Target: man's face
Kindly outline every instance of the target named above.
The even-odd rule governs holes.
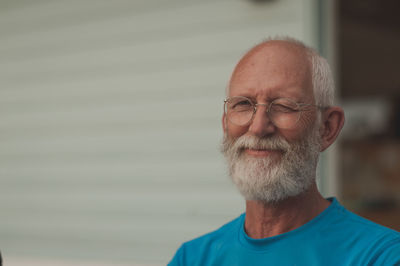
[[[231,123],[224,115],[223,122],[224,131],[223,152],[228,161],[230,174],[234,182],[247,200],[258,200],[268,202],[275,202],[302,193],[314,183],[316,166],[320,149],[319,144],[318,123],[316,123],[316,110],[312,108],[307,111],[303,112],[297,124],[289,129],[278,128],[271,122],[266,112],[267,106],[258,106],[257,111],[250,123],[244,126],[239,126]],[[261,47],[255,48],[240,61],[232,76],[230,84],[229,97],[244,96],[257,103],[269,103],[278,98],[288,98],[300,103],[314,104],[314,98],[309,63],[303,50],[293,45],[282,42],[273,42]]]

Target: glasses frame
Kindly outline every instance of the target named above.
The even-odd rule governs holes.
[[[281,128],[276,125],[271,117],[271,112],[270,112],[272,104],[275,102],[279,100],[288,100],[297,105],[297,112],[300,112],[296,122],[292,125],[294,126],[286,129],[290,129],[296,126],[296,125],[300,119],[303,111],[305,111],[308,109],[305,107],[315,107],[319,109],[323,109],[324,107],[317,105],[299,102],[294,101],[293,99],[287,98],[277,98],[273,100],[269,103],[255,103],[250,99],[246,97],[242,96],[235,96],[233,97],[229,97],[225,99],[224,100],[224,113],[229,121],[234,124],[238,126],[245,126],[249,125],[254,118],[258,106],[263,106],[267,107],[266,111],[267,115],[270,120],[276,127]],[[238,124],[235,123],[230,120],[229,119],[227,113],[227,104],[229,100],[233,99],[234,98],[241,98],[247,100],[252,104],[253,110],[252,115],[248,122],[242,125]]]

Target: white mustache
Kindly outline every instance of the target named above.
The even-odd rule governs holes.
[[[244,135],[235,140],[231,148],[238,150],[248,149],[263,150],[261,149],[268,150],[281,150],[285,152],[285,151],[289,150],[291,146],[290,145],[287,141],[280,137],[274,136],[267,138],[260,138],[255,136],[249,135]]]

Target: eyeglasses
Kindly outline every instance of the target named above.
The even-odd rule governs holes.
[[[254,103],[248,98],[240,96],[234,96],[236,97],[231,97],[224,100],[224,111],[228,120],[232,123],[239,126],[244,126],[250,123],[253,118],[258,106],[266,106],[267,108],[266,112],[270,120],[276,127],[284,129],[290,129],[296,126],[297,123],[300,119],[302,111],[309,110],[308,107],[320,107],[312,104],[299,103],[287,98],[278,98],[269,103]]]

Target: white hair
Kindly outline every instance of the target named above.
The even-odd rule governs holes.
[[[323,107],[328,107],[334,105],[334,98],[335,88],[333,76],[329,65],[326,59],[319,55],[317,52],[310,48],[308,48],[307,52],[311,65],[312,69],[311,71],[312,75],[312,79],[313,89],[316,105]]]
[[[272,37],[274,38],[269,38],[259,43],[250,49],[251,50],[258,46],[265,44],[271,41],[284,41],[295,45],[304,49],[311,66],[311,73],[312,83],[315,101],[318,106],[324,107],[328,107],[334,105],[334,99],[335,89],[333,76],[329,65],[326,59],[321,56],[317,51],[312,48],[307,46],[302,42],[296,39],[289,37]],[[226,89],[226,95],[229,96],[229,84]]]

